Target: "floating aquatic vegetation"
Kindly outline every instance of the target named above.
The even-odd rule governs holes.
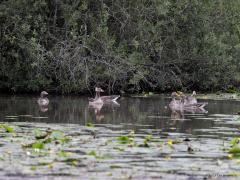
[[[87,123],[87,125],[85,126],[90,127],[95,127],[95,125],[91,123]]]
[[[54,145],[58,144],[62,144],[66,143],[70,141],[70,138],[65,136],[66,135],[62,132],[58,130],[53,130],[47,129],[47,131],[40,130],[38,129],[34,129],[33,133],[36,140],[36,141],[27,144],[23,144],[22,147],[27,148],[31,148],[35,150],[36,151],[45,149],[46,145],[46,144],[53,143],[54,143]]]
[[[144,140],[143,144],[140,144],[139,147],[150,147],[149,142],[151,142],[152,138],[152,135],[149,135],[145,137]]]
[[[6,124],[0,124],[0,128],[4,129],[7,133],[14,133],[14,128]]]
[[[231,148],[229,149],[230,157],[231,159],[231,157],[240,158],[240,138],[233,138],[230,143],[231,144]]]
[[[7,125],[15,128],[16,138],[10,134],[6,133],[3,127],[4,133],[9,136],[3,139],[5,144],[4,145],[8,143],[8,147],[18,147],[22,144],[26,144],[23,148],[1,156],[0,162],[9,162],[9,159],[16,159],[15,164],[20,163],[26,170],[26,176],[30,175],[39,174],[44,175],[61,174],[69,177],[83,171],[92,177],[93,173],[99,173],[104,172],[106,175],[110,173],[115,174],[127,169],[129,174],[139,174],[141,171],[156,174],[162,173],[167,174],[174,174],[177,172],[184,172],[195,173],[209,171],[208,169],[195,171],[198,167],[197,163],[195,170],[188,162],[195,163],[190,159],[193,157],[200,166],[216,155],[211,151],[218,146],[212,146],[211,142],[205,141],[207,138],[195,138],[189,135],[178,133],[170,134],[172,133],[165,134],[161,131],[152,129],[146,132],[140,132],[132,130],[125,130],[119,131],[111,130],[105,127],[94,127],[94,129],[85,126],[73,125],[68,125],[68,127],[61,125],[51,125],[50,129],[48,124],[40,123],[35,125],[31,124],[13,123],[14,127],[11,123]],[[216,157],[224,163],[215,163],[219,168],[223,166],[225,162],[221,159],[222,155],[217,154],[223,150],[217,150]],[[96,138],[91,137],[93,131],[98,134]],[[195,150],[206,144],[211,144],[197,151]],[[231,144],[238,144],[238,139],[235,139]],[[210,169],[213,165],[209,165]],[[225,151],[225,158],[227,153]]]
[[[33,129],[35,130],[33,132],[36,139],[42,139],[46,138],[49,134],[48,132],[37,129]]]
[[[93,150],[88,153],[87,154],[87,155],[92,156],[99,160],[102,160],[107,158],[111,158],[111,157],[106,155],[102,155],[99,153],[98,153],[94,150]]]
[[[124,151],[126,149],[119,147],[113,147],[113,149],[115,149],[119,151]]]
[[[65,158],[69,157],[70,155],[71,157],[71,153],[70,152],[66,152],[62,150],[60,150],[57,155],[60,157]]]
[[[132,137],[126,136],[119,136],[121,137],[117,137],[118,142],[121,144],[130,144],[134,142],[134,139]]]
[[[235,146],[233,147],[229,150],[229,153],[233,154],[235,156],[239,156],[240,158],[240,147]]]
[[[121,168],[123,167],[119,165],[110,165],[111,170],[112,169]]]
[[[131,130],[128,135],[125,135],[117,137],[117,141],[121,144],[129,144],[134,145],[134,141],[135,131],[133,130]]]
[[[31,147],[34,149],[44,149],[45,148],[45,144],[42,142],[37,142],[33,143]]]

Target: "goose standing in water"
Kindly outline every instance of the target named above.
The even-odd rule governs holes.
[[[92,100],[98,100],[98,102],[100,98],[103,102],[103,103],[112,102],[116,102],[117,99],[120,98],[120,95],[114,95],[104,96],[100,96],[100,92],[104,92],[101,88],[97,87],[95,89],[96,94],[94,99]]]
[[[49,100],[46,96],[49,94],[45,91],[42,91],[40,95],[40,97],[37,101],[38,105],[41,106],[48,106],[49,102]]]

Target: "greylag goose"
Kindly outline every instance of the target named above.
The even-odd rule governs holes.
[[[206,113],[209,112],[205,110],[204,107],[207,103],[195,103],[193,102],[197,99],[194,100],[196,93],[197,92],[193,92],[192,96],[186,97],[183,93],[179,92],[173,92],[171,96],[172,96],[172,100],[169,105],[170,109],[171,109],[172,113],[173,116],[177,114],[177,113],[183,117],[184,117],[183,111],[194,113]]]
[[[120,98],[120,95],[116,95],[104,96],[100,96],[100,92],[104,92],[101,88],[97,87],[95,89],[96,95],[94,99],[96,99],[100,98],[104,103],[107,102],[116,102],[117,99]]]
[[[192,95],[188,96],[185,96],[182,92],[181,95],[183,99],[184,108],[185,107],[191,107],[202,108],[206,106],[208,104],[206,103],[198,103],[196,97],[195,98],[196,94],[196,91],[194,91],[193,90]]]
[[[47,106],[49,104],[49,100],[46,96],[49,94],[45,91],[42,91],[40,95],[40,97],[37,101],[37,102],[39,105],[40,106]]]
[[[176,97],[179,97],[179,94],[175,92],[174,92],[171,94],[172,100],[169,104],[170,109],[173,110],[182,110],[184,106],[182,100],[180,99],[176,99]]]
[[[96,86],[95,91],[96,93],[95,98],[89,98],[89,105],[93,107],[96,106],[101,106],[102,108],[103,103],[104,103],[102,99],[100,97],[100,92],[104,92],[101,88],[97,88]]]

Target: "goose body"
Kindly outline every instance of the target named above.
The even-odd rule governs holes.
[[[196,92],[194,90],[192,94],[193,95],[187,96],[185,96],[184,99],[184,105],[190,105],[197,104],[197,100],[195,96],[196,96]]]
[[[102,103],[111,102],[116,102],[117,99],[120,98],[120,95],[116,95],[104,96],[100,96],[100,92],[104,92],[101,88],[97,87],[95,89],[96,94],[94,99],[96,100],[100,99],[104,102]]]
[[[115,102],[116,102],[117,99],[120,98],[120,95],[113,95],[109,96],[103,96],[99,97],[104,101],[102,102],[112,102],[110,101]]]
[[[203,108],[209,103],[198,103],[196,97],[195,98],[196,94],[196,91],[193,91],[192,95],[188,96],[182,95],[184,107],[187,108],[193,107],[198,108]]]
[[[46,96],[49,94],[45,91],[42,91],[40,95],[40,97],[37,101],[38,105],[41,106],[48,106],[49,102],[49,100]]]
[[[181,99],[177,99],[175,98],[179,95],[175,92],[174,91],[171,95],[172,99],[170,103],[169,104],[170,109],[173,110],[182,110],[184,107],[184,105]]]
[[[89,105],[93,105],[91,106],[98,105],[102,105],[103,104],[103,100],[100,98],[95,98],[97,97],[93,98],[89,98]]]

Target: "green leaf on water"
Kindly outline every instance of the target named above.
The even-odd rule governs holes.
[[[121,137],[117,137],[118,142],[122,144],[128,144],[132,142],[133,142],[133,138],[129,138],[128,136],[119,136]]]
[[[239,144],[240,140],[240,138],[233,138],[230,143],[233,147],[234,146],[238,144]]]
[[[229,151],[229,153],[235,154],[239,154],[240,156],[240,147],[239,146],[236,146],[232,147]]]
[[[60,140],[64,138],[65,136],[63,132],[56,130],[52,131],[52,132],[50,136],[51,139],[56,140]]]
[[[86,154],[92,156],[93,156],[97,159],[101,159],[108,158],[110,157],[102,156],[98,155],[96,151],[93,150],[88,153]]]
[[[58,152],[58,156],[64,158],[65,158],[69,157],[71,153],[63,151],[59,151],[61,152]]]
[[[35,149],[44,149],[45,147],[44,143],[40,142],[36,142],[32,144],[32,148]]]
[[[33,171],[34,171],[38,168],[36,166],[32,166],[30,169]]]
[[[5,131],[9,133],[13,133],[14,132],[14,128],[9,126],[5,124],[1,124],[0,127],[1,128],[5,129]]]
[[[111,169],[122,168],[121,166],[117,165],[111,165],[110,167]]]
[[[74,166],[78,166],[79,162],[75,160],[73,161],[72,162],[73,167]]]
[[[96,151],[93,150],[89,152],[88,155],[92,156],[97,157],[97,155]]]
[[[56,141],[56,143],[62,143],[60,144],[68,143],[70,140],[70,138],[65,136],[65,135],[62,131],[56,130],[55,130],[50,133],[48,133],[48,138],[45,139],[43,143],[51,143],[52,141]]]
[[[91,123],[87,123],[87,127],[95,127],[95,125]]]
[[[71,139],[67,137],[63,137],[65,138],[60,139],[60,141],[62,144],[67,143],[71,140]]]
[[[79,165],[81,161],[75,158],[67,158],[62,162],[66,162],[64,163],[74,166],[78,166]]]
[[[38,129],[34,129],[34,131],[33,132],[36,139],[43,139],[47,137],[48,135],[48,133]]]
[[[117,147],[113,147],[113,149],[115,149],[119,151],[124,151],[124,148]]]

